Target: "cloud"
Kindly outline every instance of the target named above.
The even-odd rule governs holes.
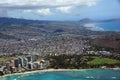
[[[97,31],[103,31],[105,30],[101,27],[95,25],[97,24],[91,23],[87,23],[89,24],[86,24],[83,26],[90,30]]]
[[[31,13],[35,13],[42,16],[48,16],[53,14],[50,10],[49,8],[45,8],[47,9],[42,9],[32,10],[28,9],[30,10],[24,10],[24,12]]]
[[[26,10],[37,11],[34,13],[39,14],[41,14],[46,15],[51,14],[51,9],[58,10],[63,13],[70,13],[70,12],[74,7],[85,6],[91,6],[96,5],[96,3],[100,0],[0,0],[0,13],[1,13],[5,10],[9,12],[9,11],[13,10],[11,11],[18,10],[24,11]]]
[[[6,6],[4,5],[9,6],[22,6],[27,5],[25,6],[32,5],[37,5],[35,6],[42,5],[46,5],[47,7],[47,5],[51,6],[55,6],[58,5],[56,6],[67,5],[65,6],[72,5],[89,5],[87,6],[91,5],[95,5],[98,0],[0,0],[0,5],[1,3],[3,7],[3,5]]]
[[[65,7],[59,7],[56,9],[63,13],[70,13],[70,12],[73,7],[72,6],[69,6]]]
[[[38,13],[42,15],[51,15],[52,13],[49,8],[45,9],[41,9],[36,11]]]
[[[77,6],[82,5],[91,6],[96,4],[99,0],[3,0],[5,1],[1,0],[0,1],[0,8],[4,8],[17,9],[15,8],[19,9],[17,8],[22,9],[31,9],[46,8],[51,8],[58,7],[73,6]]]

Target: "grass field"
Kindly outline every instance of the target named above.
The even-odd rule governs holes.
[[[91,57],[94,59],[91,61],[87,62],[88,64],[93,65],[98,65],[101,64],[99,65],[106,64],[120,64],[120,61],[118,60],[111,59],[107,58],[97,57]]]

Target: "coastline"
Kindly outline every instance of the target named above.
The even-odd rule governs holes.
[[[52,69],[44,69],[40,70],[30,71],[22,72],[18,73],[6,74],[2,76],[0,76],[0,78],[3,77],[3,78],[9,76],[15,75],[28,74],[40,72],[49,72],[62,71],[70,71],[83,70],[95,70],[93,69],[56,69],[50,68]]]
[[[45,69],[41,70],[29,71],[18,73],[8,74],[1,76],[0,77],[1,78],[3,78],[14,75],[19,75],[26,74],[24,75],[29,74],[27,75],[33,74],[39,72],[50,72],[63,71],[72,71],[85,70],[95,70],[100,69],[102,68],[89,69],[54,69],[50,68],[52,69]],[[108,68],[106,69],[102,69],[105,70],[120,70],[120,68]]]

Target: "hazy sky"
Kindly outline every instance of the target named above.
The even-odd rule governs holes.
[[[83,18],[101,19],[119,18],[120,18],[120,0],[0,0],[0,17],[6,17],[23,18],[27,19],[50,20],[79,20]]]

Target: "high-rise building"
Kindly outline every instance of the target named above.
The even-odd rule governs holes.
[[[6,68],[9,72],[10,70],[10,62],[6,62]]]
[[[28,62],[32,62],[32,56],[30,55],[26,57],[28,61]]]
[[[28,60],[25,56],[23,59],[23,65],[24,63],[23,67],[28,67]]]
[[[40,67],[40,66],[39,62],[34,62],[33,65],[34,70],[35,69],[39,69]]]
[[[20,62],[20,60],[19,59],[15,59],[14,61],[16,69],[17,67],[18,69]]]
[[[28,68],[31,70],[33,70],[33,63],[29,62],[28,64]]]
[[[24,62],[22,57],[19,57],[18,59],[20,63],[21,67],[25,66],[24,65]]]

